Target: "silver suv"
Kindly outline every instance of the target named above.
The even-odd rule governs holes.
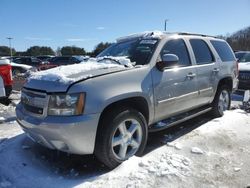
[[[236,59],[229,45],[223,40],[208,36],[195,34],[181,33],[146,32],[118,39],[116,43],[105,50],[96,58],[80,64],[65,66],[38,73],[30,78],[23,88],[21,101],[16,108],[17,121],[32,140],[49,148],[76,154],[95,154],[100,161],[110,168],[114,168],[133,155],[141,155],[147,142],[148,132],[159,131],[209,111],[216,117],[222,116],[224,111],[229,109],[231,100],[230,93],[237,88],[237,79],[238,73]]]

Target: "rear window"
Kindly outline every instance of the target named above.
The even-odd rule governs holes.
[[[230,47],[226,42],[222,41],[211,40],[211,42],[213,46],[217,52],[223,62],[230,61],[235,61],[235,57]]]

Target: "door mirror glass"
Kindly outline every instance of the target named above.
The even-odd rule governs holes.
[[[179,59],[177,55],[173,54],[164,54],[162,57],[162,61],[158,62],[156,65],[158,69],[158,70],[162,71],[166,68],[171,68],[177,66],[179,62]]]

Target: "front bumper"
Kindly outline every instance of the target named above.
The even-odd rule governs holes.
[[[76,154],[92,154],[94,151],[95,141],[98,123],[99,118],[101,114],[93,114],[87,115],[66,117],[58,116],[48,116],[43,118],[39,117],[35,117],[26,112],[20,103],[16,108],[17,121],[30,138],[34,141],[51,149],[55,149],[66,152]]]
[[[239,80],[239,84],[238,89],[245,90],[249,90],[250,88],[250,80]]]

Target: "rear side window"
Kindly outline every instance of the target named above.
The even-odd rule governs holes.
[[[40,64],[41,61],[39,59],[35,58],[31,58],[32,63],[35,64]]]
[[[211,42],[213,46],[217,52],[223,62],[230,61],[235,61],[235,58],[233,53],[230,47],[226,42],[222,41],[211,40]]]
[[[53,62],[57,64],[68,63],[69,63],[70,57],[55,57],[57,58],[53,59]]]
[[[211,51],[208,46],[206,42],[200,39],[190,39],[190,43],[192,47],[196,60],[196,63],[199,64],[208,64],[213,62],[214,60],[214,58]]]

